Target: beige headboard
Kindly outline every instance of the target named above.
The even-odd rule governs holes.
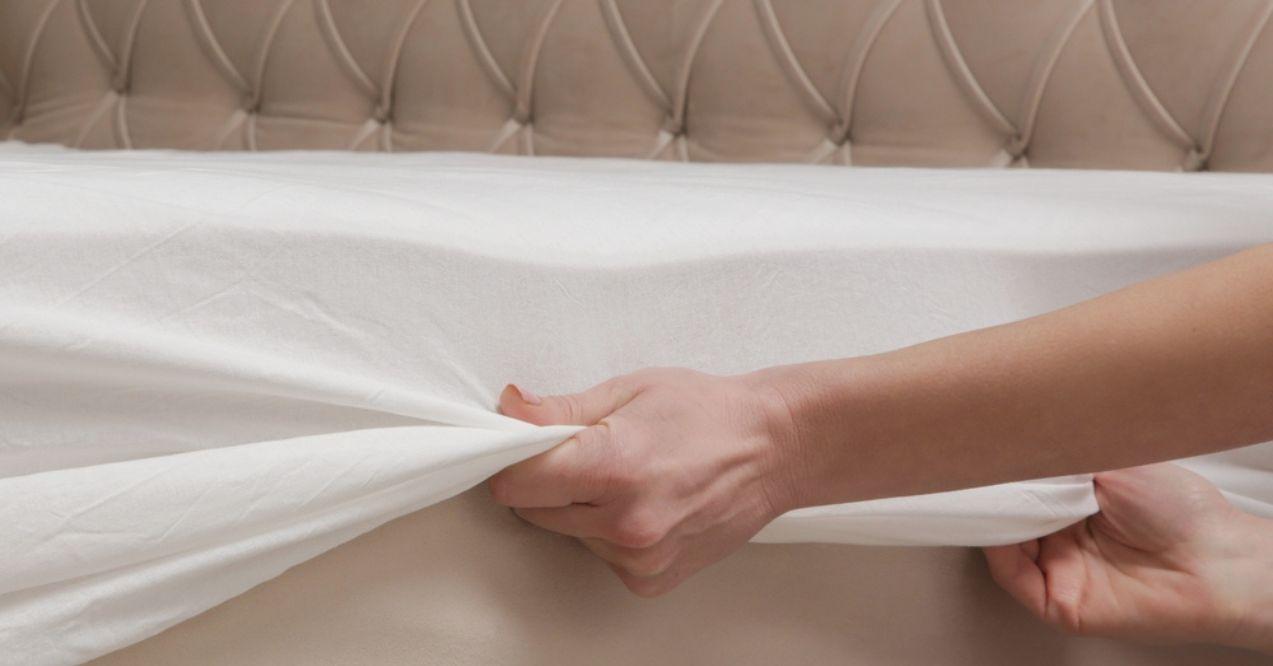
[[[548,155],[601,155],[701,161],[788,161],[872,165],[952,165],[1273,171],[1273,0],[0,0],[0,138],[97,148],[457,150]]]

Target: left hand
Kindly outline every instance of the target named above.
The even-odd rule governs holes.
[[[630,590],[641,596],[657,596],[675,587],[690,575],[741,547],[763,526],[792,507],[782,441],[783,412],[759,385],[743,377],[720,377],[683,369],[655,368],[612,379],[579,394],[540,397],[509,384],[499,398],[502,413],[539,425],[574,424],[590,426],[549,451],[500,471],[489,482],[494,500],[511,507],[526,521],[552,531],[576,537],[605,560]]]
[[[1269,651],[1273,646],[1273,522],[1237,511],[1205,478],[1172,464],[1157,464],[1096,474],[1095,485],[1100,513],[1050,536],[1019,544],[985,549],[991,575],[1012,596],[1039,617],[1070,632],[1163,643],[1214,642]]]

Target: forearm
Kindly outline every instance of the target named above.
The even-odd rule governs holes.
[[[798,451],[787,471],[796,506],[938,491],[1037,477],[1115,468],[1192,455],[1273,439],[1273,246],[1263,246],[1214,263],[1139,285],[1039,317],[941,339],[881,355],[773,368],[752,374],[751,379],[775,397],[789,421],[784,445]]]

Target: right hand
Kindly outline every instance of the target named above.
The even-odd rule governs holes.
[[[790,419],[779,397],[749,376],[722,377],[678,368],[652,368],[615,378],[578,394],[539,397],[510,385],[500,397],[502,413],[537,424],[574,424],[590,426],[555,448],[498,472],[489,482],[494,498],[534,525],[577,538],[608,563],[628,589],[641,596],[657,596],[671,590],[695,572],[742,547],[761,527],[794,506],[789,471],[793,450],[788,433]]]

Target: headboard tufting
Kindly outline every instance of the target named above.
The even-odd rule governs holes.
[[[676,160],[781,161],[872,165],[1027,166],[1249,171],[1273,170],[1273,0],[506,0],[0,0],[0,137],[94,148],[455,150],[554,155],[608,155]]]

